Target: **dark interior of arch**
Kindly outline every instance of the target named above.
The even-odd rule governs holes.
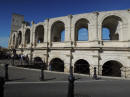
[[[27,29],[25,33],[25,40],[26,44],[29,44],[30,42],[30,29]]]
[[[34,64],[35,69],[36,68],[40,68],[41,70],[42,66],[44,66],[44,69],[47,69],[47,66],[45,62],[44,63],[41,57],[35,57],[33,62]]]
[[[36,43],[43,43],[44,39],[44,29],[43,25],[40,25],[36,27],[35,33],[35,37]]]
[[[81,19],[79,20],[78,20],[75,26],[75,40],[78,41],[88,41],[88,25],[89,21],[85,19]]]
[[[74,65],[74,72],[76,73],[89,74],[90,74],[90,71],[89,66],[90,66],[88,62],[85,60],[81,59],[77,61]]]
[[[64,72],[64,63],[61,59],[57,58],[53,59],[50,63],[49,68],[51,71],[55,71]]]
[[[102,24],[102,36],[102,40],[119,40],[119,35],[121,28],[120,30],[121,25],[120,22],[122,21],[120,17],[116,16],[112,16],[114,15],[110,16],[107,16],[109,17],[105,18]],[[107,34],[107,32],[103,30],[105,28],[109,29],[109,35],[107,36],[105,36],[103,35]],[[108,39],[108,37],[109,37],[109,38]]]
[[[65,26],[63,22],[59,21],[56,22],[52,25],[51,32],[52,37],[51,35],[52,42],[63,42],[64,40],[65,35],[63,35],[65,32]]]
[[[106,62],[103,66],[102,75],[105,76],[112,76],[121,77],[121,70],[122,64],[116,61],[110,61]]]

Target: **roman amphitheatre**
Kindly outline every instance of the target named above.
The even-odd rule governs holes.
[[[33,21],[31,22],[31,26],[26,23],[23,23],[24,19],[24,15],[13,14],[11,30],[9,42],[9,49],[16,49],[17,54],[29,55],[30,62],[31,61],[38,57],[42,59],[46,63],[48,71],[51,66],[51,71],[69,72],[70,63],[73,67],[73,72],[78,73],[86,74],[92,76],[94,72],[94,67],[96,67],[98,75],[108,76],[125,77],[130,77],[130,10],[116,10],[112,11],[94,12],[73,15],[69,15],[61,17],[51,18],[46,19],[41,22],[37,23]],[[84,29],[84,32],[80,31]]]

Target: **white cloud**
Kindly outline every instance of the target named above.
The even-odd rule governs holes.
[[[0,37],[0,46],[4,47],[8,47],[8,43],[9,37]]]

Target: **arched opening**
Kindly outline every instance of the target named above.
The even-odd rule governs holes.
[[[35,42],[38,43],[43,43],[44,41],[44,29],[43,25],[40,25],[36,27],[35,34]]]
[[[30,29],[27,29],[25,33],[25,43],[28,44],[30,43]]]
[[[88,27],[89,21],[85,19],[80,19],[80,21],[79,19],[75,25],[75,41],[88,41]]]
[[[108,62],[104,63],[102,73],[103,76],[112,76],[121,77],[121,70],[122,64],[116,61],[110,60],[112,61],[106,61]]]
[[[18,38],[18,45],[20,45],[22,40],[22,33],[23,32],[19,31]]]
[[[63,42],[65,38],[64,39],[65,35],[65,26],[63,22],[59,21],[58,21],[54,23],[51,28],[51,38],[52,42]]]
[[[64,63],[61,59],[57,58],[53,59],[52,59],[49,65],[49,69],[52,71],[55,71],[64,72]]]
[[[119,35],[121,31],[121,25],[122,21],[120,17],[112,15],[113,16],[109,16],[103,20],[102,25],[102,40],[119,40]],[[109,31],[109,35],[108,33]]]
[[[77,61],[76,62],[74,65],[74,72],[76,73],[89,74],[90,74],[90,71],[89,66],[90,66],[88,62],[85,60],[81,59]]]
[[[43,65],[44,69],[47,69],[46,63],[44,62],[43,62],[42,58],[38,57],[35,57],[33,63],[34,61],[34,67],[37,68],[41,68]]]

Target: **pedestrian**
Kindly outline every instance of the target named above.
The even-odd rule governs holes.
[[[97,80],[98,79],[97,76],[96,71],[96,67],[94,67],[94,72],[93,79]]]
[[[21,53],[20,58],[21,65],[23,65],[23,55]]]
[[[29,64],[29,58],[27,54],[26,57],[26,63]]]

